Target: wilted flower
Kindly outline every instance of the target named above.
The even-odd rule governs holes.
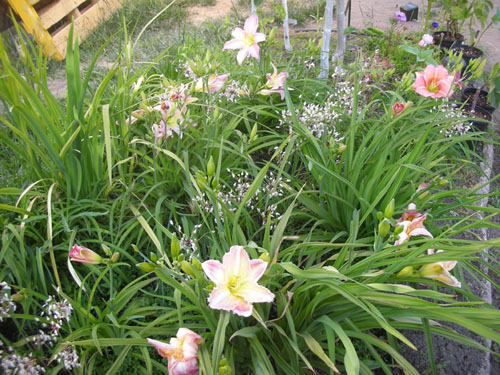
[[[102,257],[93,251],[85,247],[75,244],[69,254],[70,260],[84,263],[89,264],[98,264],[102,263]]]
[[[154,141],[156,145],[160,139],[164,139],[167,135],[167,128],[163,120],[161,120],[159,124],[153,124],[151,129],[153,133],[155,141]],[[171,136],[171,130],[168,136]]]
[[[449,97],[453,94],[452,85],[454,81],[454,76],[449,74],[447,70],[441,65],[438,66],[428,65],[423,72],[416,72],[416,80],[414,84],[414,88],[416,92],[425,97],[439,98],[444,97]]]
[[[232,246],[229,252],[224,255],[222,264],[216,260],[208,260],[202,264],[202,268],[210,280],[215,283],[215,287],[210,294],[208,300],[210,308],[230,311],[241,316],[247,317],[252,315],[253,303],[270,302],[274,301],[274,294],[264,287],[257,284],[257,282],[264,273],[267,267],[267,263],[260,259],[256,259],[250,260],[248,255],[242,246]]]
[[[238,49],[240,50],[237,55],[237,62],[241,65],[244,59],[249,55],[256,58],[258,60],[260,59],[259,52],[259,47],[257,43],[264,41],[266,38],[264,33],[257,33],[258,23],[258,19],[257,15],[253,14],[246,19],[243,30],[238,27],[230,34],[235,38],[224,44],[223,49]]]
[[[450,272],[456,265],[458,261],[443,261],[445,262],[440,262],[426,265],[422,266],[418,272],[418,276],[422,277],[437,280],[451,286],[460,288],[461,284]],[[434,249],[429,249],[427,254],[434,254]],[[438,250],[437,253],[443,252],[442,250]]]
[[[147,341],[156,348],[160,355],[168,359],[168,375],[198,375],[198,365],[197,361],[198,353],[198,345],[202,343],[203,341],[202,337],[187,328],[180,328],[177,333],[176,338],[171,338],[169,344],[148,338]]]
[[[209,76],[208,79],[206,87],[204,85],[203,79],[201,78],[197,80],[195,87],[195,91],[199,92],[204,91],[202,92],[207,92],[207,88],[209,93],[212,93],[220,91],[230,74],[230,73],[225,74],[218,76],[214,73]]]
[[[428,34],[424,34],[418,44],[420,44],[418,45],[424,47],[426,46],[434,43],[434,40],[432,36]]]
[[[431,26],[434,28],[432,29],[437,29],[439,27],[439,23],[435,21],[434,20],[431,24]]]
[[[394,17],[396,21],[401,22],[405,22],[407,21],[406,14],[404,12],[398,11],[396,12]]]
[[[269,89],[264,89],[257,92],[262,95],[270,95],[274,93],[280,93],[282,101],[284,98],[284,83],[286,79],[290,75],[286,72],[282,72],[278,74],[276,67],[272,63],[273,69],[273,74],[268,73],[266,74],[267,80],[266,86]]]

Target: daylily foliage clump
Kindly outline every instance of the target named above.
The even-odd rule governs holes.
[[[480,251],[499,244],[499,240],[479,241],[460,238],[471,230],[491,225],[479,215],[497,213],[497,208],[475,209],[475,204],[486,197],[474,186],[466,186],[462,176],[475,167],[467,144],[482,140],[483,135],[454,131],[464,120],[452,106],[457,74],[431,61],[438,58],[428,34],[411,41],[410,54],[377,36],[376,51],[371,40],[359,39],[363,50],[351,63],[335,66],[325,79],[318,80],[321,43],[313,38],[283,55],[270,17],[251,15],[244,22],[229,18],[207,42],[198,35],[183,35],[184,44],[173,45],[151,64],[134,64],[134,43],[129,43],[100,85],[88,85],[79,78],[77,45],[69,44],[67,109],[51,97],[43,82],[44,74],[18,74],[2,48],[0,58],[6,74],[0,77],[0,96],[11,112],[0,118],[18,139],[0,138],[27,160],[37,164],[22,190],[4,189],[5,194],[19,193],[4,220],[0,263],[3,267],[0,304],[0,320],[13,320],[19,332],[0,332],[11,348],[22,353],[16,360],[58,372],[66,363],[79,364],[82,373],[166,373],[173,375],[388,373],[397,368],[410,375],[418,372],[400,351],[417,349],[409,331],[423,331],[432,348],[433,335],[447,335],[467,346],[473,342],[450,328],[457,323],[488,340],[473,345],[489,352],[486,342],[500,342],[500,312],[472,296],[463,275],[486,276],[470,262]],[[47,331],[58,332],[50,347],[34,322],[43,322]],[[46,306],[59,320],[37,315],[37,306]],[[35,123],[39,117],[53,120]]]

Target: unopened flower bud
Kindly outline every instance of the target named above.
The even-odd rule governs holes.
[[[380,222],[378,227],[379,235],[381,238],[385,238],[388,234],[390,229],[390,224],[389,220],[385,218],[384,220]]]
[[[109,248],[110,247],[104,244],[101,244],[101,247],[106,255],[109,256],[113,255],[112,254],[111,249]]]
[[[156,262],[158,259],[157,255],[155,253],[151,252],[150,253],[150,259],[151,261]]]
[[[404,230],[404,226],[402,225],[397,225],[394,230],[394,235],[398,235],[399,234]]]
[[[207,174],[210,178],[211,177],[214,175],[215,171],[215,164],[212,156],[211,155],[207,164]]]
[[[439,181],[439,185],[442,186],[444,186],[449,184],[449,181],[446,179],[442,179]]]
[[[177,259],[179,255],[180,251],[180,244],[177,238],[176,234],[174,234],[171,241],[171,255],[173,259]]]
[[[393,216],[395,208],[395,199],[393,198],[386,207],[384,213],[385,218],[389,219]]]
[[[102,257],[93,251],[85,247],[75,244],[69,254],[71,261],[75,261],[90,264],[99,264],[103,261]]]
[[[412,266],[409,266],[405,267],[395,276],[400,277],[410,277],[414,276],[414,269]]]
[[[423,193],[418,196],[417,199],[421,200],[423,199],[428,195],[429,191],[427,191]]]
[[[195,257],[193,257],[191,261],[194,268],[195,268],[200,271],[202,270],[202,266],[199,260]]]
[[[181,264],[181,268],[184,273],[194,278],[195,278],[195,273],[190,263],[184,260]]]
[[[24,294],[20,293],[16,293],[16,294],[11,295],[11,299],[15,302],[21,302],[23,301],[25,297]]]
[[[346,150],[347,146],[345,144],[341,143],[340,142],[338,149],[338,153],[340,154],[344,152]]]
[[[259,256],[259,260],[260,259],[268,263],[270,262],[270,257],[268,252],[267,251],[263,253]]]
[[[136,267],[140,269],[142,271],[148,273],[154,271],[156,267],[154,264],[147,262],[144,262],[136,264]]]
[[[384,216],[382,212],[378,211],[376,215],[379,221],[383,219],[384,217]]]
[[[269,42],[273,41],[275,38],[277,30],[277,27],[273,27],[269,34],[268,41]]]
[[[119,252],[115,252],[115,254],[114,252],[111,258],[111,263],[115,263],[118,262],[119,258],[120,258],[120,254]]]
[[[255,125],[253,126],[250,134],[250,141],[254,141],[252,140],[256,139],[257,132],[258,128],[257,124],[253,124]]]

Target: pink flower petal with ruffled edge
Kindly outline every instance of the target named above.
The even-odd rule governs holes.
[[[215,260],[209,260],[202,263],[202,268],[205,273],[210,280],[216,284],[222,283],[226,281],[226,279],[224,271],[222,265],[219,261]]]
[[[231,246],[230,251],[223,256],[223,266],[226,276],[231,275],[239,276],[237,278],[245,279],[249,276],[250,260],[247,253],[242,246]]]
[[[273,302],[275,295],[266,288],[256,284],[250,283],[246,283],[238,289],[237,296],[239,296],[249,303],[258,303]]]

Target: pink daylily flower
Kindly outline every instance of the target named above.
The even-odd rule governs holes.
[[[259,47],[257,43],[265,41],[266,37],[264,33],[257,33],[258,23],[258,19],[257,15],[253,14],[246,19],[243,29],[237,27],[231,34],[234,38],[224,44],[223,49],[238,49],[240,50],[237,55],[237,60],[240,66],[244,59],[249,55],[259,60],[260,59],[259,52]]]
[[[103,258],[93,251],[85,247],[74,244],[73,248],[69,253],[70,260],[88,264],[98,264],[102,263]]]
[[[415,211],[416,207],[413,203],[408,206],[409,211],[404,213],[398,221],[397,226],[403,226],[403,231],[398,234],[398,239],[394,245],[396,246],[409,241],[411,237],[420,236],[425,236],[433,238],[432,234],[427,230],[423,224],[426,218],[426,214],[423,215]]]
[[[392,113],[394,117],[402,113],[405,107],[406,106],[402,103],[400,103],[396,102],[393,106],[392,109]]]
[[[203,263],[202,267],[208,278],[215,283],[215,287],[210,294],[208,299],[209,305],[212,309],[218,309],[232,312],[237,315],[247,317],[252,315],[253,307],[252,303],[272,302],[274,299],[274,294],[264,287],[257,284],[257,282],[264,273],[267,267],[267,262],[260,259],[256,259],[250,260],[248,255],[242,246],[232,246],[229,252],[224,255],[222,264],[216,260],[208,260]]]
[[[156,348],[159,354],[163,357],[168,359],[168,375],[199,375],[197,359],[198,355],[198,345],[202,343],[203,341],[202,337],[187,328],[180,328],[177,333],[176,338],[171,338],[169,344],[148,338],[147,341]]]
[[[444,262],[439,262],[422,266],[419,271],[419,276],[432,279],[437,280],[446,284],[450,286],[460,288],[461,284],[450,272],[456,265],[458,261],[442,261]],[[427,254],[434,254],[434,249],[429,249]],[[437,253],[443,252],[443,250],[438,250]]]
[[[433,38],[432,36],[428,34],[424,34],[418,44],[420,45],[418,46],[424,47],[428,45],[432,45],[434,42]]]
[[[267,80],[266,86],[269,89],[264,89],[257,92],[262,95],[270,95],[274,93],[280,93],[282,101],[284,98],[284,84],[286,79],[289,75],[288,72],[282,72],[278,74],[276,67],[272,64],[274,70],[272,74],[268,73],[266,74]]]
[[[206,87],[205,86],[202,78],[198,79],[195,86],[195,91],[200,92],[202,91],[207,92],[212,93],[220,91],[230,75],[230,73],[225,74],[217,76],[214,72],[214,74],[209,75]]]
[[[414,84],[414,88],[417,93],[425,97],[439,98],[444,97],[450,97],[453,93],[452,85],[454,81],[454,76],[449,74],[447,70],[441,65],[436,66],[428,65],[423,72],[416,72],[416,80]]]

